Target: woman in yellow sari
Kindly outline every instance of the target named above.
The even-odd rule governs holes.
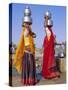
[[[31,31],[31,22],[29,20],[25,21],[24,19],[24,24],[22,26],[23,29],[22,34],[19,45],[18,45],[15,56],[14,63],[15,66],[18,72],[21,73],[21,82],[25,85],[35,85],[37,81],[36,78],[36,74],[35,59],[35,49],[33,37],[36,35]]]

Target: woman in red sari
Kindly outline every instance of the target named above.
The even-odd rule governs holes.
[[[55,53],[54,47],[55,43],[55,37],[52,31],[52,26],[46,26],[45,30],[46,32],[46,37],[45,35],[43,46],[44,50],[43,59],[42,72],[42,76],[47,79],[58,78],[60,75],[57,69],[56,65],[55,56],[54,57]]]

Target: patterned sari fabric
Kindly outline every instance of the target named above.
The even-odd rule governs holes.
[[[25,52],[23,57],[22,60],[23,58],[22,63],[22,83],[25,85],[35,85],[36,83],[36,74],[35,61],[34,56],[31,54],[33,53]]]
[[[35,63],[35,49],[34,42],[33,38],[31,34],[28,35],[29,40],[29,44],[31,45],[27,46],[28,47],[30,48],[25,48],[26,46],[25,47],[24,37],[24,33],[26,29],[25,28],[24,26],[23,30],[20,41],[19,42],[16,52],[14,60],[14,65],[18,72],[19,73],[23,76],[21,76],[22,79],[21,80],[22,84],[27,85],[35,85],[36,83],[36,76]],[[28,52],[25,52],[26,51]]]
[[[49,29],[51,33],[50,40],[48,40],[47,35],[44,40],[44,46],[43,44],[44,50],[43,61],[42,72],[42,76],[45,78],[49,79],[53,78],[58,77],[60,76],[56,66],[56,63],[54,55],[55,54],[54,47],[54,36],[52,31],[50,27]]]

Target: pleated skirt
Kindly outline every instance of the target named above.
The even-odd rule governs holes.
[[[22,81],[23,85],[35,85],[37,80],[36,79],[36,73],[35,60],[34,55],[31,53],[25,52],[23,57],[22,60]]]

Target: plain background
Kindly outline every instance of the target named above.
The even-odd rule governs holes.
[[[9,58],[9,53],[8,55],[9,47],[8,49],[9,45],[9,11],[8,13],[9,9],[8,7],[9,3],[23,3],[38,4],[53,5],[63,6],[67,6],[67,7],[68,8],[67,2],[68,4],[68,0],[0,0],[0,90],[24,90],[22,89],[27,90],[39,90],[37,89],[42,90],[67,90],[68,86],[68,84],[53,85],[49,85],[37,86],[23,87],[9,87],[8,84],[8,76],[9,78],[8,74],[9,70],[8,66],[9,68],[8,64]],[[68,9],[67,9],[67,16],[66,14],[67,22],[66,22],[68,25]],[[68,26],[66,28],[66,35],[68,32]],[[68,40],[68,35],[66,39]],[[68,47],[67,50],[68,52]],[[68,60],[68,55],[67,58]],[[68,43],[67,44],[68,46]],[[66,67],[67,69],[67,66]]]

